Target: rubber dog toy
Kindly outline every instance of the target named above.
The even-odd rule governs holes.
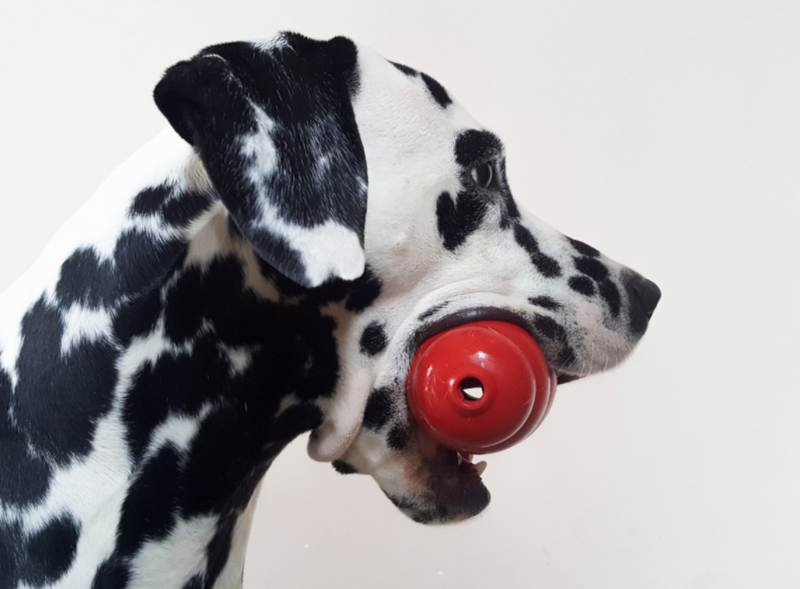
[[[449,329],[427,340],[420,347],[411,364],[407,388],[409,406],[418,423],[434,440],[451,449],[470,454],[484,454],[500,451],[516,444],[526,438],[541,424],[553,401],[556,387],[556,375],[548,366],[541,350],[535,341],[526,331],[510,323],[495,321],[480,321]]]

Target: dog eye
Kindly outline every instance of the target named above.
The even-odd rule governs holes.
[[[474,183],[481,188],[488,189],[494,184],[494,168],[492,162],[487,162],[474,167],[470,171],[470,175]]]

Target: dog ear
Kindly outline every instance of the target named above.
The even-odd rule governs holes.
[[[209,47],[193,58],[170,67],[154,91],[155,102],[177,133],[196,149],[216,190],[241,232],[249,239],[260,256],[289,278],[306,287],[314,287],[332,278],[355,279],[363,273],[365,260],[363,246],[367,196],[367,165],[350,98],[358,91],[357,49],[353,42],[341,37],[319,42],[294,34],[282,33],[267,43],[232,43]]]

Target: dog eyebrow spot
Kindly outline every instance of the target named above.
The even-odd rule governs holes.
[[[585,276],[571,276],[568,282],[569,287],[574,291],[587,296],[592,296],[595,292],[594,282],[589,278]]]
[[[373,356],[384,350],[387,344],[387,337],[383,325],[377,321],[373,321],[363,331],[360,341],[360,349],[363,354]]]
[[[457,163],[462,167],[466,168],[472,165],[476,162],[501,153],[503,149],[502,143],[498,137],[490,132],[471,129],[459,134],[455,144],[455,154]]]
[[[362,426],[370,430],[377,431],[386,425],[393,412],[393,403],[390,395],[391,391],[386,387],[373,390],[368,399],[364,414]]]

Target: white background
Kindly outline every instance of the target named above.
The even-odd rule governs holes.
[[[623,369],[563,387],[547,422],[525,445],[491,458],[485,478],[495,498],[488,511],[468,523],[434,529],[406,521],[366,477],[344,477],[306,458],[303,439],[290,447],[267,476],[250,546],[245,587],[312,588],[769,588],[800,587],[800,451],[798,221],[800,186],[800,1],[691,1],[427,2],[247,0],[10,2],[0,4],[0,287],[5,287],[32,263],[50,236],[116,166],[165,124],[149,95],[164,68],[211,43],[257,37],[276,29],[291,29],[321,38],[343,33],[434,76],[508,145],[510,180],[517,199],[541,218],[644,273],[659,284],[665,294],[643,344]]]

